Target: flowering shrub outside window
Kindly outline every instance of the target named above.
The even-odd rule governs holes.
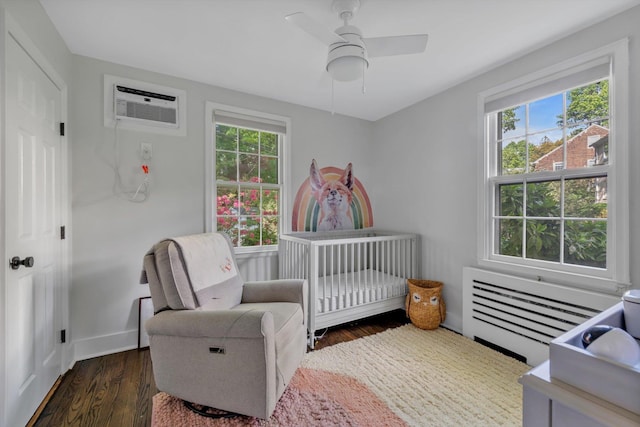
[[[216,230],[227,233],[236,247],[254,247],[278,245],[281,184],[279,171],[281,138],[279,134],[219,124],[216,125]]]

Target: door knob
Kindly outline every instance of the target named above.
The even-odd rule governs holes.
[[[16,256],[11,259],[10,264],[11,268],[15,270],[19,268],[21,264],[22,265],[28,268],[33,267],[34,263],[34,258],[30,256],[25,258],[21,261],[20,258]]]

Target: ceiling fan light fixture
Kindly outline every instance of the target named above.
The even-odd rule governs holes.
[[[327,64],[327,70],[333,79],[337,81],[346,82],[353,81],[362,77],[365,69],[368,68],[368,62],[363,56],[342,56],[333,60]]]

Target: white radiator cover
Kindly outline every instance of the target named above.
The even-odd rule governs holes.
[[[239,254],[235,254],[239,272],[244,281],[254,281],[273,280],[278,278],[278,252],[274,251],[269,252],[247,253]]]
[[[471,267],[463,267],[463,334],[472,339],[480,339],[496,345],[526,358],[526,363],[535,366],[545,361],[549,355],[549,342],[553,339],[620,301],[620,297],[548,283]]]

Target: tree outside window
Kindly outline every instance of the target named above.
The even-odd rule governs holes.
[[[497,173],[494,210],[495,252],[499,255],[606,269],[607,265],[607,169],[593,166],[607,166],[609,143],[609,80],[602,80],[593,83],[500,111],[493,116],[496,121]],[[566,172],[590,168],[586,173],[576,174]]]

